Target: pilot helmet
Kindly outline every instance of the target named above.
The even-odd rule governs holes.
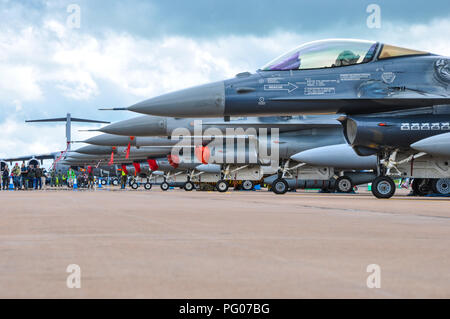
[[[351,51],[350,50],[346,50],[342,52],[341,52],[337,58],[335,64],[337,66],[342,66],[356,64],[360,56],[355,54]]]

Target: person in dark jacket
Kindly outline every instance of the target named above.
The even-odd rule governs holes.
[[[94,189],[94,184],[95,186],[94,179],[94,172],[92,166],[88,166],[87,170],[88,174],[88,188],[93,189]]]
[[[29,171],[28,173],[28,177],[30,181],[30,186],[29,186],[31,189],[36,188],[36,173],[35,169],[33,165],[30,165]]]
[[[2,176],[3,186],[2,184],[3,190],[7,190],[9,186],[9,169],[7,165],[5,165],[4,170],[2,172]]]
[[[42,180],[43,172],[41,168],[40,169],[39,164],[37,164],[35,170],[35,189],[42,189]]]
[[[28,166],[25,165],[25,163],[22,163],[21,168],[21,188],[22,188],[26,190],[28,189]]]

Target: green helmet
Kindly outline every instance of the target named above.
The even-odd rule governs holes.
[[[336,66],[349,65],[357,63],[357,62],[360,57],[360,56],[355,54],[351,51],[349,50],[345,50],[339,54],[336,60]]]

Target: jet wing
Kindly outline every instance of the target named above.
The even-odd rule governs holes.
[[[55,156],[59,153],[51,153],[47,154],[33,155],[22,156],[10,158],[3,159],[3,161],[8,162],[12,162],[16,161],[20,162],[21,161],[25,161],[33,159],[42,160],[51,159],[55,159]]]

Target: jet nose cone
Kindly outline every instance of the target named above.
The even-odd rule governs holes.
[[[220,117],[224,115],[225,103],[225,86],[223,81],[220,81],[190,88],[166,94],[140,102],[129,107],[128,110],[140,113],[160,116],[179,117]]]
[[[162,117],[154,116],[142,116],[134,118],[114,123],[106,126],[100,129],[101,132],[111,134],[125,136],[155,136],[166,135],[167,119]]]

